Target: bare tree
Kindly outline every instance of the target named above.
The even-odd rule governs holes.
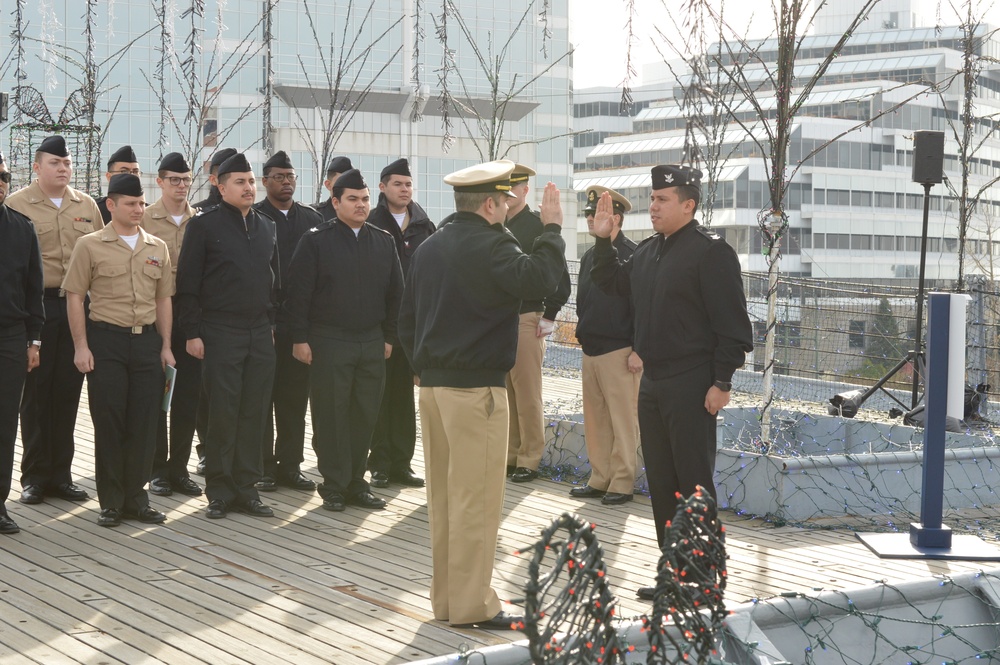
[[[210,53],[204,55],[201,43],[205,20],[205,0],[195,0],[176,18],[171,10],[171,3],[160,0],[151,0],[158,23],[154,28],[160,32],[160,57],[152,74],[140,70],[156,96],[161,109],[161,127],[157,145],[162,150],[166,144],[167,127],[178,137],[181,151],[193,166],[196,178],[202,171],[202,163],[198,157],[203,147],[220,144],[245,120],[264,107],[264,100],[240,109],[235,118],[225,124],[218,116],[219,101],[231,81],[267,47],[265,41],[257,38],[270,18],[276,0],[267,0],[262,15],[255,25],[231,47],[224,44],[228,30],[223,18],[226,3],[219,3],[214,20],[216,33]],[[183,113],[177,114],[169,96],[169,78],[184,94]],[[175,20],[186,21],[189,27],[185,35],[183,50],[174,50]]]
[[[940,85],[938,91],[943,108],[950,107],[943,95],[958,86],[961,96],[957,117],[946,113],[945,122],[948,130],[958,147],[958,164],[960,171],[958,181],[946,179],[945,183],[948,190],[956,200],[958,220],[958,271],[957,288],[963,291],[966,268],[968,232],[976,217],[981,198],[1000,181],[1000,175],[977,179],[973,174],[973,164],[981,161],[980,156],[987,141],[993,140],[999,113],[980,114],[977,101],[980,76],[985,66],[1000,64],[996,58],[988,54],[986,47],[997,33],[997,29],[989,29],[982,20],[985,8],[981,11],[972,0],[958,4],[949,1],[949,5],[959,18],[958,28],[961,34],[962,66],[958,72]],[[994,230],[991,217],[985,221],[988,234]]]
[[[812,56],[808,68],[799,66],[800,75],[795,74],[803,43],[817,13],[827,5],[827,0],[819,0],[811,10],[809,0],[773,0],[772,7],[776,31],[767,44],[778,53],[775,62],[764,60],[760,44],[752,45],[738,34],[706,0],[690,0],[701,5],[716,24],[723,27],[731,37],[722,41],[725,46],[724,54],[713,56],[713,66],[717,67],[737,92],[732,102],[725,102],[729,116],[759,148],[767,167],[770,204],[758,217],[768,264],[767,318],[763,370],[763,403],[760,414],[763,445],[770,442],[770,411],[774,396],[773,379],[775,359],[776,311],[781,241],[789,228],[785,202],[790,183],[802,165],[819,152],[843,137],[898,109],[913,99],[934,91],[935,81],[926,81],[904,100],[872,112],[869,117],[847,128],[832,139],[820,145],[794,166],[787,161],[794,121],[847,43],[867,18],[879,0],[864,0],[839,37],[820,57]],[[761,72],[766,84],[763,88],[749,73]],[[751,122],[757,122],[758,131],[752,131]],[[768,97],[759,93],[766,88]]]
[[[316,81],[300,54],[298,60],[302,74],[308,86],[311,103],[307,108],[318,113],[318,127],[304,115],[299,105],[290,104],[294,117],[294,127],[306,145],[314,164],[315,173],[323,173],[338,143],[378,80],[403,50],[401,44],[384,63],[376,64],[380,68],[369,76],[366,72],[374,50],[382,41],[387,41],[403,20],[402,15],[389,25],[368,44],[362,45],[361,40],[376,5],[376,0],[371,0],[363,14],[355,19],[355,3],[347,3],[347,13],[338,23],[343,26],[339,37],[331,33],[328,40],[321,38],[308,0],[301,1],[321,65],[320,79]],[[322,179],[317,179],[314,199],[318,201],[323,193]]]
[[[14,32],[17,67],[15,75],[18,83],[14,91],[15,116],[26,121],[14,126],[15,130],[44,133],[61,132],[80,139],[72,142],[76,145],[75,156],[80,166],[74,173],[74,183],[79,189],[97,195],[101,193],[103,181],[98,172],[101,149],[111,122],[121,101],[119,95],[108,108],[99,108],[102,99],[118,87],[108,85],[109,77],[135,44],[152,32],[152,28],[132,39],[121,50],[102,60],[96,59],[94,30],[98,23],[99,0],[86,0],[83,31],[86,43],[84,50],[74,48],[57,39],[50,26],[40,39],[25,35],[26,25],[23,21],[22,5],[18,5],[15,11],[17,25]],[[26,43],[35,43],[41,47],[46,67],[63,75],[72,89],[58,114],[53,114],[48,105],[45,94],[29,83],[23,64]],[[107,113],[103,126],[97,123],[98,112]]]
[[[1000,266],[996,265],[995,249],[1000,243],[1000,218],[994,213],[992,205],[987,205],[975,211],[975,216],[970,218],[968,227],[978,232],[979,238],[965,242],[961,251],[965,259],[975,267],[977,273],[983,275],[989,282],[994,282],[1000,274]]]
[[[736,89],[722,69],[712,64],[722,59],[724,46],[723,22],[715,22],[714,44],[709,43],[707,18],[703,5],[688,5],[683,20],[676,20],[676,9],[665,0],[661,0],[679,39],[668,37],[659,26],[655,28],[660,38],[654,45],[671,74],[682,86],[682,95],[676,102],[686,121],[682,163],[691,164],[704,172],[701,212],[701,222],[707,226],[711,226],[721,170],[739,147],[739,143],[725,141],[730,121],[730,109],[735,108]],[[687,67],[687,71],[678,71],[661,47],[661,43],[669,45],[675,57],[681,59]],[[724,16],[724,6],[720,5],[718,16]]]
[[[436,33],[444,54],[439,76],[441,108],[444,126],[443,148],[446,152],[453,143],[451,112],[455,112],[483,161],[489,161],[505,157],[515,147],[526,144],[536,144],[564,137],[573,136],[581,132],[568,132],[538,139],[510,143],[504,140],[512,106],[529,88],[572,54],[572,49],[568,50],[535,74],[522,77],[517,73],[510,73],[509,50],[534,9],[535,3],[531,1],[502,44],[489,32],[484,48],[464,18],[454,0],[443,0],[443,10],[440,17],[434,17]],[[475,93],[474,86],[470,85],[454,62],[455,51],[449,44],[448,22],[450,18],[457,24],[466,46],[472,50],[489,90],[485,98]],[[543,22],[543,55],[547,54],[546,42],[550,33],[546,18]],[[458,79],[460,93],[453,94],[449,80],[450,73]],[[547,5],[540,16],[547,16]]]

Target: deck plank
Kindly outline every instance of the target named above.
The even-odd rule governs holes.
[[[375,492],[389,501],[387,510],[371,512],[350,508],[341,514],[323,511],[317,495],[282,489],[261,496],[278,517],[268,520],[239,515],[215,522],[204,518],[205,497],[151,497],[152,504],[167,513],[167,523],[153,527],[130,522],[112,530],[96,526],[99,505],[95,499],[79,504],[55,500],[29,507],[12,501],[7,506],[23,533],[0,537],[0,659],[4,663],[285,663],[392,664],[521,638],[518,634],[457,629],[433,620],[428,596],[431,562],[425,490],[395,487]],[[923,577],[981,570],[983,564],[935,561],[879,560],[849,531],[777,527],[723,512],[728,548],[728,605],[788,592],[851,588],[883,580],[893,584]],[[634,588],[651,583],[658,557],[649,500],[640,496],[626,506],[612,507],[568,496],[568,484],[541,479],[530,484],[507,483],[494,582],[503,599],[520,599],[530,556],[522,552],[554,518],[567,511],[596,525],[613,591],[618,595],[619,617],[638,617],[650,607],[634,597]],[[94,494],[93,432],[85,392],[78,420],[74,473],[80,484]],[[579,379],[563,376],[546,376],[545,397],[569,403],[579,398]],[[304,472],[316,480],[315,457],[307,444]],[[423,460],[419,445],[413,467],[422,474]]]

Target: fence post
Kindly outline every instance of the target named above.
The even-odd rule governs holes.
[[[968,382],[974,386],[988,383],[987,368],[987,352],[985,307],[986,287],[986,276],[978,275],[967,276],[971,301],[967,317],[968,335],[967,339],[968,355],[967,367],[969,371]]]

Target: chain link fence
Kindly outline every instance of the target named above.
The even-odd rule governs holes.
[[[869,386],[886,376],[913,351],[916,329],[916,286],[877,285],[796,277],[781,277],[778,292],[774,375],[809,380],[814,389],[803,391],[801,382],[777,381],[778,399],[821,399],[820,395],[830,396],[844,385]],[[967,280],[967,383],[971,385],[1000,385],[1000,343],[997,332],[1000,324],[1000,283],[974,277]],[[765,363],[764,348],[767,306],[767,273],[748,272],[743,275],[749,315],[754,328],[755,349],[735,381],[737,391],[756,393],[761,391],[759,376]],[[579,261],[568,261],[573,289],[571,298],[560,314],[546,354],[546,366],[552,369],[579,369],[581,353],[576,338],[575,300]],[[912,384],[912,363],[906,361],[885,385],[890,389],[909,390]]]

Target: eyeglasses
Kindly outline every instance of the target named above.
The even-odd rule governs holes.
[[[119,174],[131,174],[139,177],[142,173],[141,169],[138,168],[134,169],[129,169],[123,167],[113,172]]]
[[[0,172],[0,182],[7,184],[11,183],[12,177],[12,173],[8,171],[3,171],[5,172]]]
[[[265,176],[265,178],[272,179],[276,182],[279,183],[287,182],[292,183],[296,182],[297,178],[297,174],[286,174],[281,173],[277,174]]]
[[[188,186],[192,185],[193,179],[189,177],[168,176],[164,179],[172,186],[178,186],[183,185]]]

